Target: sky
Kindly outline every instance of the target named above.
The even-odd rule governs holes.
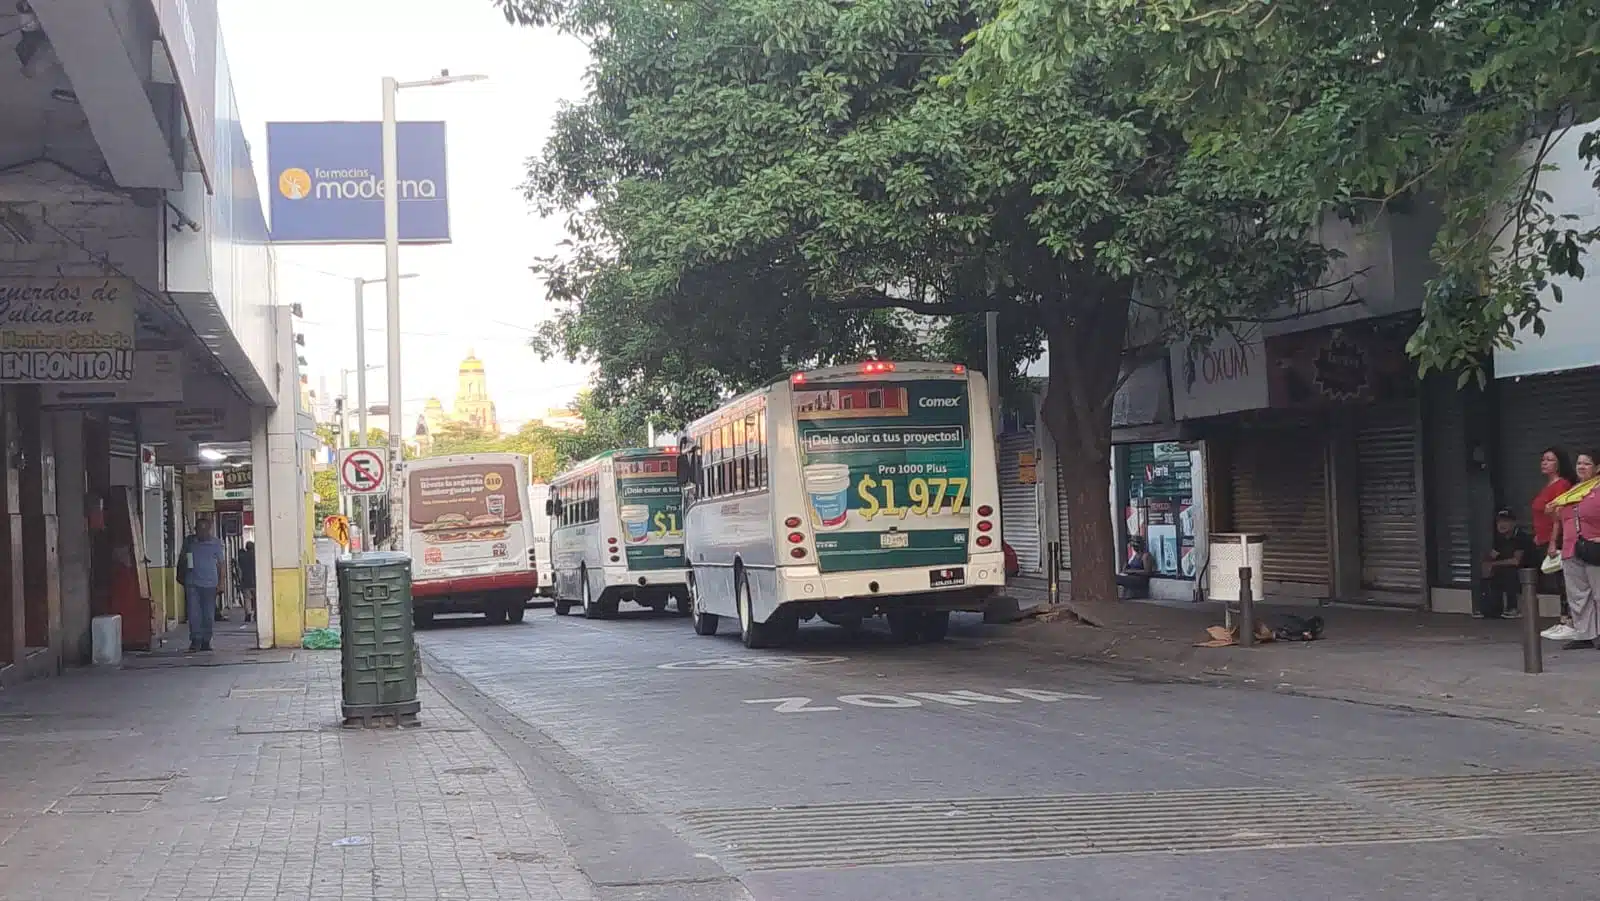
[[[554,254],[564,235],[559,218],[542,221],[519,192],[527,158],[541,149],[559,101],[581,99],[587,51],[576,39],[509,25],[488,0],[221,0],[221,19],[234,85],[259,184],[267,186],[266,122],[380,119],[380,79],[387,74],[403,81],[429,78],[440,72],[487,75],[485,82],[401,91],[398,118],[446,121],[452,244],[400,248],[400,270],[419,276],[401,282],[404,422],[414,423],[426,397],[439,397],[450,407],[460,361],[471,351],[483,360],[501,424],[515,424],[568,404],[587,381],[587,368],[560,360],[543,362],[526,346],[533,329],[553,311],[529,265],[535,258]],[[340,370],[355,369],[353,277],[382,278],[382,246],[325,247],[279,246],[279,302],[302,303],[310,387],[339,395]],[[384,289],[380,283],[366,289],[367,364],[381,364],[385,356]],[[368,373],[368,403],[387,403],[387,373],[381,369]]]

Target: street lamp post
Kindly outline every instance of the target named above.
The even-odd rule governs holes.
[[[405,88],[437,86],[485,80],[487,76],[479,75],[452,76],[443,70],[438,77],[419,81],[401,82],[390,76],[382,77],[382,157],[387,335],[388,395],[390,399],[389,460],[391,475],[397,473],[402,459],[402,436],[397,425],[402,419],[400,304],[399,299],[399,206],[397,160],[398,153],[396,105],[398,91]],[[391,490],[391,522],[399,523],[398,491]]]

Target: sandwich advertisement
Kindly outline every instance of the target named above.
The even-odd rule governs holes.
[[[438,545],[505,540],[510,525],[522,521],[523,503],[518,491],[514,468],[508,464],[476,464],[413,471],[410,480],[409,517],[411,530],[419,533],[426,544]]]

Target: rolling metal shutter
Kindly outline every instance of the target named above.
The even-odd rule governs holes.
[[[1359,487],[1359,529],[1362,589],[1413,594],[1420,605],[1426,581],[1425,546],[1418,516],[1420,497],[1417,474],[1418,428],[1410,407],[1391,407],[1361,412],[1355,437]]]
[[[1431,384],[1425,411],[1428,417],[1424,442],[1428,461],[1424,489],[1430,513],[1430,526],[1433,536],[1433,561],[1436,584],[1446,587],[1470,588],[1474,580],[1470,533],[1471,523],[1466,464],[1466,432],[1462,401],[1451,380],[1441,378]]]
[[[1501,445],[1499,468],[1502,502],[1516,513],[1520,524],[1531,529],[1531,502],[1545,483],[1539,471],[1539,456],[1545,447],[1558,446],[1575,459],[1578,452],[1600,450],[1600,368],[1498,381]]]
[[[1056,502],[1058,534],[1059,538],[1062,571],[1068,571],[1071,567],[1071,556],[1068,503],[1065,490],[1066,481],[1063,477],[1062,456],[1058,449],[1055,467],[1057,494]]]
[[[1265,534],[1263,577],[1268,582],[1294,583],[1316,587],[1318,596],[1327,597],[1331,586],[1331,544],[1327,507],[1324,438],[1321,431],[1305,424],[1250,429],[1237,437],[1230,470],[1234,532]]]
[[[1019,477],[1021,455],[1028,453],[1034,454],[1036,479],[1038,455],[1033,433],[1025,431],[1001,436],[999,443],[1000,460],[1001,528],[1003,540],[1010,545],[1017,554],[1019,566],[1023,571],[1036,572],[1042,570],[1036,484],[1024,484]]]

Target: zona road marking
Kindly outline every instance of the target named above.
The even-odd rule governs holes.
[[[843,705],[868,709],[907,709],[924,707],[926,702],[955,707],[969,707],[985,704],[1015,705],[1028,701],[1051,703],[1067,700],[1096,701],[1101,700],[1100,696],[1026,688],[1007,688],[1001,693],[992,693],[963,689],[940,691],[911,691],[900,695],[876,693],[848,694],[832,699]],[[748,705],[771,705],[775,713],[800,713],[841,711],[842,707],[831,704],[813,704],[813,697],[781,697],[743,700]]]
[[[813,666],[844,662],[849,658],[838,656],[751,655],[750,657],[680,661],[659,665],[657,669],[668,670],[688,670],[692,671],[764,668],[779,668],[801,666]]]

